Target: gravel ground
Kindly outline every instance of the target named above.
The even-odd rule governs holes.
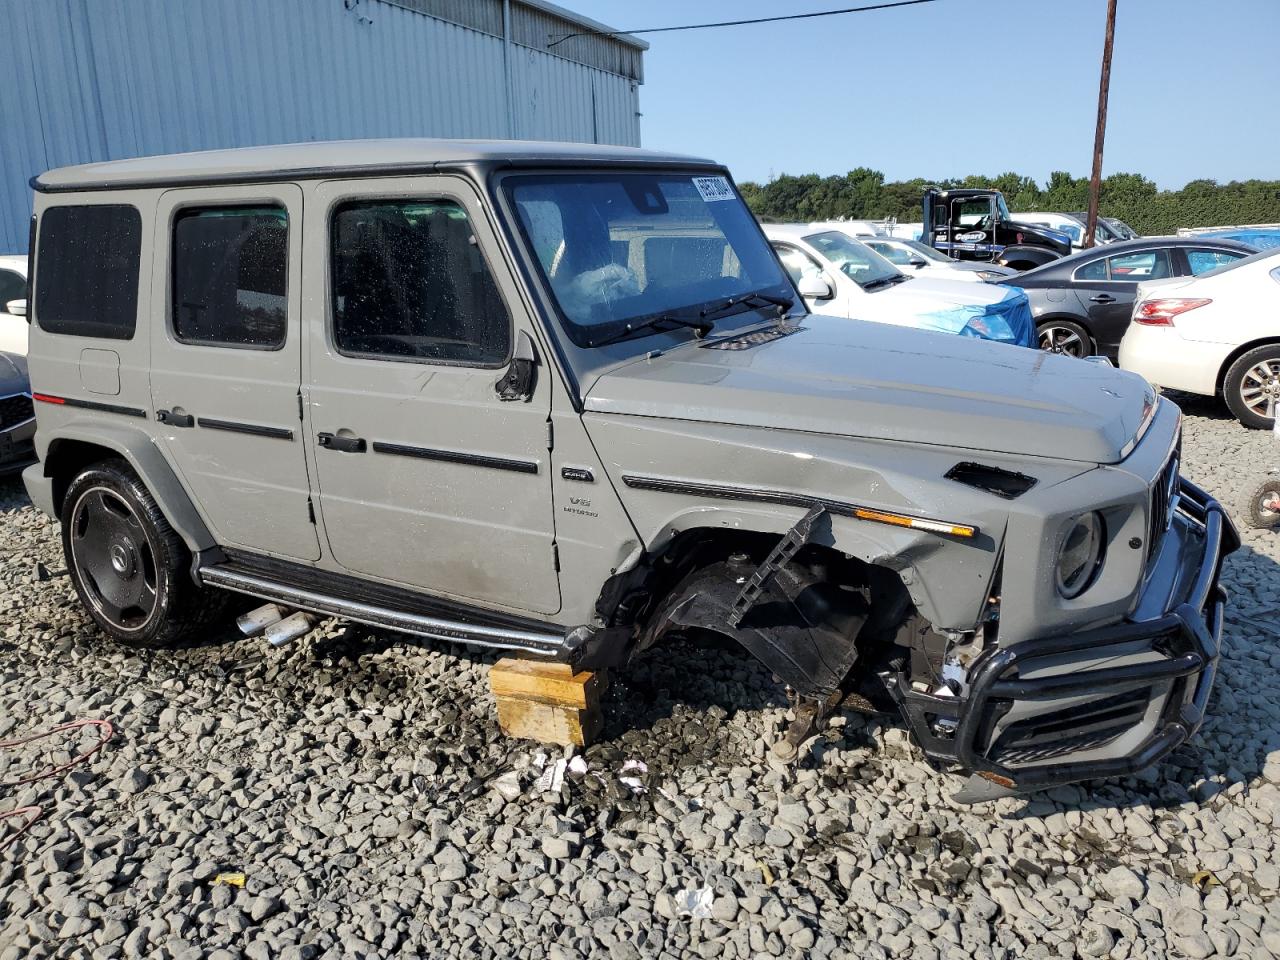
[[[969,808],[948,799],[961,782],[923,764],[901,727],[854,715],[835,717],[798,771],[772,767],[766,749],[786,721],[786,706],[761,668],[737,653],[671,646],[616,678],[606,700],[606,738],[569,762],[562,784],[547,786],[566,756],[499,737],[484,674],[492,658],[331,623],[282,651],[220,631],[178,651],[139,654],[111,644],[89,626],[66,579],[33,582],[34,561],[62,567],[56,526],[31,509],[19,482],[0,480],[0,739],[81,717],[111,718],[117,733],[102,751],[68,773],[24,788],[0,787],[0,810],[39,805],[45,817],[0,856],[0,960],[37,957],[260,958],[436,956],[560,958],[596,956],[1018,958],[1280,956],[1277,837],[1280,832],[1280,533],[1249,532],[1225,573],[1233,599],[1215,705],[1200,736],[1147,775]],[[1280,444],[1223,418],[1211,404],[1187,402],[1185,472],[1233,506],[1266,465],[1280,460]],[[97,731],[87,728],[34,748],[0,751],[0,784],[93,745]]]

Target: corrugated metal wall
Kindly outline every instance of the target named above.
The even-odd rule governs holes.
[[[638,82],[627,76],[512,43],[510,112],[502,37],[377,0],[291,0],[6,0],[0,4],[0,35],[6,37],[0,73],[0,253],[25,251],[31,202],[28,178],[51,167],[122,157],[277,142],[389,136],[502,137],[639,145]]]

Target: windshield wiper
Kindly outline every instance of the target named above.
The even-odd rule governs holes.
[[[721,315],[734,308],[745,304],[749,306],[760,306],[771,305],[779,308],[780,316],[794,306],[794,298],[776,296],[757,291],[730,298],[720,306],[702,309],[700,316],[707,317]]]
[[[869,281],[862,285],[864,290],[870,291],[887,285],[891,285],[911,278],[901,274],[898,274],[890,276],[882,277]]]
[[[669,313],[653,316],[637,322],[628,322],[621,330],[600,340],[591,342],[589,346],[594,347],[606,345],[616,342],[632,334],[649,329],[655,329],[664,324],[691,329],[698,338],[703,338],[713,329],[714,323],[708,319],[692,320]]]

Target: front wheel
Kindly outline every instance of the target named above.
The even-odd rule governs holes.
[[[1280,344],[1269,344],[1248,351],[1232,364],[1223,379],[1223,392],[1226,403],[1231,412],[1244,426],[1259,429],[1272,429],[1275,422],[1277,405],[1280,401]]]
[[[189,575],[190,554],[157,505],[150,493],[124,461],[110,460],[87,467],[70,483],[61,511],[63,549],[70,575],[78,596],[99,627],[114,638],[132,646],[152,648],[168,645],[189,629],[211,620],[223,603],[223,594],[198,588]]]
[[[1280,477],[1270,477],[1257,486],[1246,498],[1242,506],[1242,513],[1247,524],[1251,527],[1261,529],[1269,529],[1280,525]]]
[[[1080,358],[1091,355],[1091,345],[1092,341],[1087,331],[1081,325],[1065,320],[1053,320],[1040,325],[1037,329],[1040,350]]]

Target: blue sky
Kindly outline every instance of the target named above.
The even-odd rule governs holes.
[[[922,6],[802,21],[647,35],[646,82],[641,89],[643,145],[710,156],[729,165],[738,180],[763,180],[780,173],[842,173],[861,165],[879,169],[891,180],[1018,172],[1044,181],[1055,168],[1086,176],[1090,168],[1106,0],[940,0]],[[1280,179],[1280,52],[1280,0],[1119,0],[1104,172],[1144,173],[1164,188],[1178,188],[1191,179]],[[622,30],[855,6],[858,0],[560,0],[564,5]]]

